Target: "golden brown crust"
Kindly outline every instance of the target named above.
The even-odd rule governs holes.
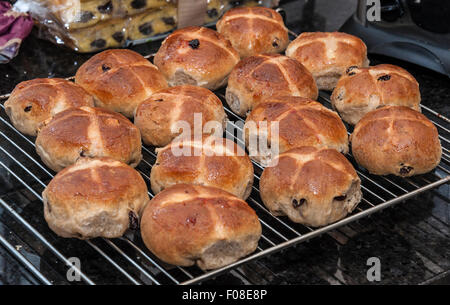
[[[264,99],[274,96],[286,95],[297,96],[313,99],[317,99],[318,95],[318,90],[314,80],[310,72],[302,65],[298,62],[285,56],[272,54],[274,55],[258,55],[249,57],[240,61],[233,70],[230,75],[226,94],[227,102],[234,112],[242,116],[252,109]]]
[[[292,221],[314,226],[322,226],[337,221],[353,210],[361,199],[360,180],[355,170],[351,164],[344,156],[333,149],[319,148],[305,146],[298,148],[294,148],[279,155],[270,166],[266,167],[261,177],[260,184],[261,198],[270,211],[276,215],[287,215]]]
[[[412,75],[405,70],[397,66],[386,64],[382,64],[366,68],[351,68],[342,76],[333,92],[331,96],[331,101],[333,105],[339,112],[343,120],[351,124],[355,124],[368,112],[385,105],[406,106],[420,112],[420,95],[419,84]]]
[[[175,31],[164,40],[160,48],[154,58],[154,63],[164,75],[171,86],[186,84],[197,85],[212,90],[216,89],[226,84],[227,77],[232,69],[239,60],[239,56],[236,50],[232,47],[230,42],[221,35],[215,31],[204,27],[186,27]]]
[[[51,229],[60,236],[67,237],[75,237],[83,239],[102,236],[110,238],[121,237],[130,224],[130,216],[138,218],[149,199],[146,183],[138,172],[125,164],[110,158],[80,158],[76,163],[64,169],[53,178],[43,192],[44,204],[44,215]]]
[[[340,118],[335,112],[312,100],[299,97],[287,96],[280,96],[267,99],[255,107],[247,118],[244,128],[247,146],[250,142],[249,139],[259,134],[257,132],[263,122],[266,122],[268,127],[273,122],[279,122],[279,152],[282,153],[295,147],[306,146],[322,147],[333,148],[343,153],[348,153],[348,137],[346,128]],[[251,156],[262,163],[265,156]],[[268,139],[272,135],[270,127],[268,129]]]
[[[255,212],[242,200],[222,190],[211,187],[182,184],[178,184],[162,191],[153,198],[144,210],[141,222],[141,233],[143,241],[150,251],[165,262],[176,265],[189,266],[196,263],[203,269],[209,269],[218,268],[230,263],[254,251],[261,234],[261,226]],[[219,251],[222,245],[223,251]]]
[[[106,108],[113,111],[121,113],[126,116],[132,118],[136,107],[143,101],[148,98],[155,92],[168,86],[166,81],[156,66],[152,64],[141,55],[133,51],[125,49],[112,49],[104,51],[93,56],[80,67],[77,72],[75,78],[75,82],[80,85],[96,98],[96,106]]]
[[[201,114],[201,126],[204,127],[207,122],[213,121],[217,122],[224,130],[226,126],[226,115],[224,111],[222,103],[216,95],[207,89],[195,86],[187,85],[183,85],[160,90],[138,106],[135,113],[134,123],[140,129],[143,140],[145,144],[159,147],[167,145],[176,137],[180,134],[181,130],[175,131],[173,129],[179,121],[187,122],[191,128],[191,133],[193,133],[194,125],[194,114]]]
[[[368,66],[367,52],[367,48],[363,41],[355,36],[339,32],[304,32],[298,36],[295,40],[290,43],[286,50],[286,55],[297,60],[301,63],[311,72],[318,83],[319,89],[332,90],[336,84],[340,76],[344,74],[347,68],[354,66],[363,67]],[[331,82],[321,78],[334,78]]]
[[[74,163],[80,156],[95,157],[109,157],[123,162],[132,166],[136,166],[141,161],[141,142],[139,129],[135,126],[125,117],[117,113],[105,109],[92,107],[81,107],[79,108],[72,108],[59,113],[40,130],[36,139],[36,149],[45,164],[55,171],[59,171],[65,167]]]
[[[279,13],[272,9],[264,7],[237,7],[226,12],[222,18],[218,21],[216,25],[218,32],[231,42],[232,46],[238,51],[241,58],[259,54],[270,54],[283,52],[286,48],[289,42],[288,31],[284,24],[282,17]]]
[[[392,174],[405,177],[429,172],[439,164],[442,152],[437,129],[430,120],[420,113],[405,106],[384,106],[365,115],[356,125],[351,137],[352,152],[357,162],[371,173],[379,175],[385,175]]]
[[[81,87],[74,83],[64,79],[54,78],[39,78],[22,82],[17,85],[12,92],[9,98],[4,104],[6,112],[10,118],[12,123],[18,130],[27,135],[36,136],[39,125],[59,112],[72,107],[90,106],[94,106],[94,99]]]
[[[247,154],[237,144],[230,140],[224,138],[204,137],[200,140],[182,139],[177,139],[165,147],[157,150],[158,155],[155,164],[152,168],[150,177],[151,181],[152,190],[156,193],[172,185],[182,183],[189,183],[216,187],[229,192],[245,200],[250,194],[253,182],[253,166]],[[182,156],[172,148],[181,146],[189,153]],[[198,149],[199,154],[194,154],[196,149]]]

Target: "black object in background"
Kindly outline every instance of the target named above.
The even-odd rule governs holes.
[[[354,15],[349,18],[339,30],[358,36],[366,43],[369,53],[383,55],[407,61],[441,73],[450,77],[450,0],[380,0],[380,20],[373,20],[374,15],[370,14],[374,11],[373,1],[359,0],[357,9]]]
[[[381,19],[384,21],[392,22],[403,16],[404,12],[403,5],[402,5],[400,0],[382,0],[380,1],[381,7]]]
[[[408,0],[407,3],[413,20],[416,24],[424,29],[432,32],[441,33],[450,33],[450,1],[446,0]]]

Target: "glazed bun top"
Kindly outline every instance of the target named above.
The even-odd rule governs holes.
[[[301,64],[297,61],[288,57],[276,54],[271,55],[257,55],[248,57],[240,61],[233,70],[230,75],[227,90],[227,101],[234,112],[242,116],[252,109],[263,100],[272,96],[287,95],[296,96],[313,99],[318,98],[318,89],[314,79],[309,71]]]
[[[421,98],[420,94],[419,85],[415,78],[407,71],[397,66],[385,64],[375,66],[364,68],[350,67],[340,79],[331,97],[332,102],[334,106],[340,113],[344,120],[352,124],[356,124],[364,114],[381,106],[388,105],[406,106],[420,112],[420,102]]]
[[[218,187],[227,191],[241,198],[246,199],[250,194],[253,181],[253,166],[248,156],[242,148],[231,140],[212,136],[203,136],[202,139],[192,139],[188,138],[176,139],[166,146],[162,148],[157,149],[157,158],[155,164],[152,168],[151,175],[152,189],[157,192],[171,184],[186,183]]]
[[[60,112],[71,107],[94,106],[94,98],[80,86],[68,80],[57,78],[36,78],[36,79],[25,81],[20,83],[15,87],[5,105],[6,112],[15,126],[20,131],[25,134],[35,136],[39,127],[39,124]]]
[[[272,166],[266,167],[260,179],[261,199],[274,215],[287,215],[292,221],[315,227],[329,224],[343,218],[354,209],[361,199],[360,179],[352,165],[342,154],[333,149],[304,146],[290,150],[281,154],[273,161]]]
[[[189,85],[171,87],[161,90],[154,94],[148,99],[140,104],[136,109],[134,123],[141,131],[144,143],[151,145],[160,147],[168,144],[181,133],[181,129],[176,128],[179,122],[187,123],[193,132],[195,127],[194,120],[196,115],[203,128],[209,122],[217,122],[224,129],[227,117],[224,110],[221,100],[212,92],[205,88]],[[205,134],[209,132],[203,131]]]
[[[166,81],[156,66],[151,63],[141,55],[133,51],[125,49],[112,49],[101,52],[95,55],[85,62],[78,70],[75,77],[75,82],[81,86],[96,98],[96,106],[106,108],[112,111],[118,112],[126,116],[131,118],[136,107],[155,92],[168,86]]]
[[[50,182],[43,192],[44,216],[50,228],[61,237],[85,239],[98,237],[115,238],[122,236],[128,228],[137,229],[139,217],[143,208],[149,201],[149,197],[146,183],[138,172],[129,166],[123,163],[110,158],[79,158],[76,163],[60,171]]]
[[[73,164],[79,157],[109,157],[121,161],[134,167],[139,163],[142,157],[141,152],[141,137],[139,129],[121,114],[104,109],[95,107],[82,107],[78,108],[71,108],[57,114],[52,119],[45,122],[36,139],[36,149],[46,165],[55,171],[59,171],[63,168]]]
[[[226,12],[216,25],[218,32],[225,36],[239,53],[242,58],[254,55],[266,53],[267,54],[279,53],[285,50],[289,42],[288,31],[284,24],[283,20],[280,14],[271,8],[261,7],[237,7]]]
[[[305,146],[324,147],[333,148],[343,153],[348,153],[348,137],[346,128],[337,113],[327,108],[318,102],[313,100],[299,97],[289,96],[277,96],[265,100],[253,109],[246,121],[246,128],[252,121],[259,127],[258,122],[279,122],[279,150],[282,152],[296,147]],[[246,131],[246,139],[249,135],[250,129]],[[268,131],[270,138],[270,128]]]
[[[261,234],[261,225],[255,212],[250,208],[246,202],[225,191],[214,187],[186,184],[177,184],[166,189],[153,198],[144,210],[141,221],[141,232],[142,238],[147,247],[157,256],[164,261],[176,265],[189,266],[197,263],[201,269],[211,269],[218,268],[237,260],[238,258],[254,251]]]
[[[278,164],[275,166],[270,166],[266,168],[261,178],[265,188],[269,183],[273,192],[267,195],[274,198],[289,194],[293,192],[301,193],[306,201],[313,201],[318,204],[324,205],[333,200],[335,196],[344,195],[341,193],[348,190],[352,182],[359,179],[358,175],[350,162],[340,153],[334,149],[322,148],[307,146],[295,148],[281,154],[272,162]]]
[[[62,170],[52,179],[47,188],[47,194],[51,195],[54,204],[58,203],[59,207],[64,207],[70,210],[74,208],[78,209],[82,206],[88,207],[91,205],[95,205],[107,207],[112,206],[118,202],[127,202],[127,198],[132,204],[134,197],[142,195],[147,196],[147,187],[144,180],[138,172],[126,164],[111,158],[106,157],[98,158],[84,158],[77,159],[76,163]],[[142,207],[129,207],[132,209],[138,208]],[[77,206],[73,207],[75,201]]]
[[[439,164],[441,158],[442,150],[437,129],[431,121],[424,115],[408,107],[402,106],[385,106],[368,113],[357,123],[351,136],[352,152],[357,162],[374,174],[382,175],[393,174],[400,176],[408,176],[425,173],[431,170]]]
[[[196,85],[213,90],[221,86],[226,83],[226,78],[234,66],[239,60],[239,56],[236,50],[232,46],[230,42],[217,32],[208,28],[202,27],[187,27],[175,31],[164,40],[154,59],[155,64],[165,76],[171,86],[187,84]]]
[[[338,32],[304,32],[298,36],[295,40],[291,42],[286,51],[286,55],[295,59],[302,63],[313,75],[322,74],[334,69],[336,73],[343,74],[348,67],[353,66],[363,66],[367,65],[367,48],[363,41],[357,37],[349,34]]]

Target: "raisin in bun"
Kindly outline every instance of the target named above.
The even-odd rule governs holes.
[[[68,238],[72,237],[83,239],[99,237],[114,238],[122,236],[128,228],[137,229],[139,218],[143,209],[149,198],[146,184],[138,172],[124,163],[108,158],[80,158],[77,162],[58,173],[50,182],[43,192],[44,216],[49,226],[57,235]]]
[[[231,109],[240,116],[244,116],[264,99],[276,95],[286,95],[299,96],[314,99],[318,98],[318,90],[315,82],[310,72],[302,65],[298,62],[285,56],[277,55],[255,55],[244,59],[239,62],[233,70],[230,75],[226,92],[226,100]]]
[[[257,247],[261,232],[261,225],[255,212],[248,206],[246,202],[219,188],[186,184],[178,184],[167,189],[156,195],[145,208],[141,221],[141,233],[143,241],[149,250],[163,261],[173,265],[190,266],[196,264],[204,270],[219,268],[234,262],[240,258],[253,252]]]
[[[398,176],[407,177],[428,172],[435,168],[440,162],[442,150],[437,129],[430,120],[420,113],[408,107],[402,106],[384,106],[365,115],[356,125],[350,138],[353,155],[357,163],[367,169],[370,173],[378,175],[385,175],[392,174]]]
[[[312,100],[299,97],[287,96],[280,96],[266,99],[255,107],[247,118],[244,127],[246,142],[251,157],[266,166],[274,156],[272,156],[271,150],[260,150],[261,146],[256,146],[260,149],[255,150],[256,145],[252,145],[258,138],[258,143],[261,141],[267,142],[267,147],[278,145],[279,154],[295,147],[308,146],[333,148],[343,153],[348,153],[348,136],[346,128],[337,113]],[[272,137],[272,131],[271,126],[274,122],[278,122],[278,141],[276,137]],[[272,144],[272,140],[277,141]]]
[[[79,108],[71,108],[59,113],[50,120],[46,121],[45,124],[39,132],[36,141],[36,151],[46,165],[54,171],[59,171],[68,166],[75,163],[78,158],[83,157],[109,157],[121,161],[134,167],[141,161],[141,138],[139,129],[135,126],[125,117],[117,113],[105,109],[92,107],[81,107]]]
[[[165,76],[170,86],[187,84],[199,86],[212,90],[219,88],[226,85],[228,76],[232,69],[239,60],[239,56],[236,50],[232,47],[230,42],[217,32],[208,28],[200,27],[187,27],[175,31],[164,40],[154,59],[155,64]]]
[[[95,55],[85,62],[78,70],[75,76],[75,82],[81,86],[96,98],[96,106],[105,108],[122,114],[130,118],[133,117],[134,110],[141,102],[148,98],[155,92],[168,86],[166,81],[157,68],[141,55],[133,51],[125,49],[112,49],[101,52]]]
[[[344,121],[354,125],[367,113],[385,105],[391,105],[406,106],[420,112],[420,96],[419,85],[414,77],[404,69],[393,65],[385,64],[364,68],[350,67],[338,82],[331,96],[331,100],[333,107],[337,110]]]
[[[253,166],[247,154],[237,144],[230,140],[211,136],[207,137],[205,136],[201,139],[194,139],[188,138],[175,140],[170,144],[163,148],[157,150],[157,156],[155,164],[152,168],[150,177],[152,190],[157,193],[172,185],[182,183],[189,183],[216,187],[229,192],[245,200],[251,193],[253,182]],[[181,146],[185,153],[181,154]]]
[[[72,82],[64,79],[54,78],[38,78],[31,80],[22,82],[17,85],[4,105],[5,110],[14,126],[21,132],[27,135],[36,136],[39,125],[59,112],[72,107],[90,106],[94,106],[94,99],[83,88]]]
[[[353,66],[360,67],[366,67],[370,64],[367,55],[367,48],[363,41],[357,37],[349,34],[337,32],[304,32],[288,45],[286,51],[286,55],[297,60],[305,66],[313,75],[317,83],[318,88],[324,90],[333,90],[339,79],[345,72],[348,68]]]
[[[280,14],[271,8],[261,7],[238,7],[227,11],[216,24],[217,31],[230,41],[233,47],[238,51],[241,58],[264,53],[267,54],[281,53],[285,50],[289,42],[288,31],[284,24],[283,19]]]
[[[219,98],[207,89],[190,85],[182,85],[161,90],[156,93],[137,107],[134,118],[135,125],[140,129],[143,141],[146,144],[160,147],[168,144],[176,137],[180,134],[179,122],[188,123],[193,134],[195,125],[194,123],[195,115],[199,116],[196,123],[204,127],[209,121],[217,122],[216,126],[225,129],[227,117],[224,111],[223,105]],[[204,133],[209,133],[205,129]]]
[[[306,146],[290,150],[279,155],[270,166],[265,168],[260,180],[260,189],[262,201],[273,214],[279,216],[285,215],[295,222],[315,227],[322,226],[335,222],[343,218],[355,208],[360,201],[362,196],[360,185],[360,179],[352,165],[344,156],[334,149],[318,148]]]

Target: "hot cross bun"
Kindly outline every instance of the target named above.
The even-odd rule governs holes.
[[[254,151],[255,145],[251,145],[252,138],[261,141],[266,141],[268,146],[278,145],[278,150],[280,153],[296,147],[307,146],[333,148],[343,153],[348,153],[348,136],[346,128],[337,113],[312,100],[299,97],[287,96],[280,96],[267,99],[254,108],[246,120],[244,127],[246,142],[251,157],[265,165],[273,158],[269,150],[266,155],[263,151]],[[272,136],[271,124],[278,121],[278,139]],[[267,137],[265,132],[262,127],[266,128],[267,125]],[[265,122],[265,126],[261,125]],[[271,141],[279,141],[274,143]]]
[[[288,45],[286,51],[286,55],[297,60],[301,63],[311,72],[315,79],[319,88],[325,90],[333,90],[339,79],[349,67],[355,66],[360,67],[366,67],[370,64],[367,58],[367,48],[363,41],[355,36],[344,33],[336,32],[304,32]]]
[[[38,78],[31,80],[22,82],[17,85],[4,105],[6,112],[14,126],[21,132],[27,135],[36,136],[39,128],[42,123],[58,113],[71,107],[94,106],[94,99],[83,88],[72,82],[67,80],[56,78],[49,79],[45,78]]]
[[[142,210],[149,200],[147,186],[139,173],[124,163],[108,158],[80,158],[77,162],[58,173],[50,182],[43,192],[44,210],[44,216],[50,228],[58,235],[64,237],[72,237],[83,239],[99,237],[114,238],[122,236],[128,228],[137,229]]]
[[[260,180],[261,197],[264,203],[274,215],[287,215],[292,221],[315,227],[322,226],[335,222],[343,218],[355,208],[360,201],[362,196],[360,185],[360,179],[352,165],[344,156],[334,149],[318,148],[306,146],[286,151],[273,160],[273,164],[265,168]]]
[[[216,26],[219,33],[229,40],[233,46],[239,53],[242,58],[263,53],[270,54],[283,52],[286,48],[289,42],[288,31],[284,24],[282,16],[273,9],[262,7],[240,7],[229,10],[218,22]]]
[[[189,266],[196,264],[203,269],[214,269],[227,265],[252,252],[257,248],[259,239],[261,235],[261,225],[255,212],[241,199],[227,192],[217,188],[204,186],[185,184],[179,184],[168,188],[155,196],[149,203],[144,210],[141,222],[141,233],[143,241],[149,250],[163,261],[174,265]]]
[[[287,95],[305,97],[303,98],[317,99],[318,95],[318,90],[315,82],[310,72],[301,64],[295,60],[285,56],[277,55],[254,55],[246,58],[240,61],[233,70],[230,75],[226,92],[226,100],[231,109],[240,116],[244,116],[259,103],[264,99],[277,95]]]
[[[230,42],[217,32],[208,28],[200,27],[186,27],[175,31],[164,40],[154,59],[155,64],[165,76],[170,86],[187,84],[199,86],[212,90],[216,89],[225,85],[229,74],[239,60],[239,56],[236,50],[231,46]]]
[[[194,132],[195,124],[204,129],[209,122],[215,122],[224,131],[227,117],[224,111],[222,103],[216,95],[207,89],[200,87],[189,85],[182,85],[160,90],[138,106],[135,113],[134,122],[136,126],[140,129],[144,144],[161,147],[168,144],[181,133],[180,129],[175,127],[181,121],[188,124],[192,135]],[[206,134],[213,131],[200,130]],[[194,118],[197,114],[198,119]]]
[[[420,112],[420,95],[419,84],[412,75],[402,68],[393,65],[383,64],[366,68],[349,67],[339,81],[331,96],[331,101],[333,106],[339,113],[344,121],[354,125],[367,113],[380,107],[388,105],[406,106]]]
[[[150,177],[151,181],[152,190],[157,193],[172,185],[182,183],[189,183],[217,187],[233,194],[245,200],[251,193],[253,182],[253,166],[247,154],[237,144],[230,140],[223,138],[207,137],[205,136],[201,139],[177,139],[165,147],[157,150],[158,155],[155,164],[152,168]],[[186,153],[181,155],[176,148],[182,146]],[[194,153],[196,149],[199,153]]]
[[[386,106],[367,113],[356,125],[350,138],[353,156],[357,162],[371,173],[378,175],[386,175],[391,174],[403,177],[407,177],[428,172],[435,168],[439,163],[441,158],[442,150],[437,129],[431,121],[422,114],[408,107],[402,106]]]
[[[46,165],[54,171],[59,171],[68,166],[75,163],[80,157],[109,157],[121,161],[134,167],[141,161],[141,138],[139,129],[123,116],[117,113],[100,108],[86,107],[72,108],[59,113],[50,120],[46,121],[45,124],[39,132],[36,141],[36,151]]]
[[[114,49],[104,51],[95,55],[85,62],[78,70],[75,76],[75,82],[81,86],[96,98],[96,106],[105,108],[122,114],[128,117],[133,117],[135,109],[139,104],[149,97],[155,92],[161,89],[167,88],[167,82],[157,68],[141,55],[133,51],[125,49]]]

